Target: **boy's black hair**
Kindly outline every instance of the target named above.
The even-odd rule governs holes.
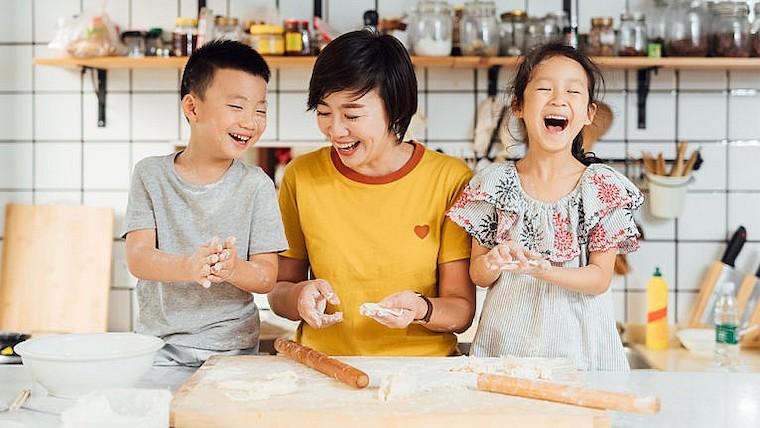
[[[206,43],[192,53],[185,67],[182,78],[180,92],[181,100],[187,93],[192,93],[203,99],[206,90],[211,83],[215,73],[219,69],[230,69],[243,71],[252,75],[260,77],[269,82],[271,72],[264,58],[257,52],[249,46],[236,41],[224,40],[216,40]]]
[[[388,131],[393,133],[400,142],[405,135],[412,117],[417,110],[417,80],[411,60],[404,46],[394,37],[367,30],[360,30],[343,34],[329,43],[318,56],[311,77],[307,104],[308,110],[314,110],[329,94],[350,89],[358,98],[376,88],[382,100],[388,117]]]
[[[604,81],[602,73],[598,66],[583,52],[565,44],[557,42],[553,42],[534,47],[521,61],[511,85],[508,90],[512,98],[511,103],[513,107],[522,107],[524,100],[524,94],[535,68],[544,61],[555,56],[563,56],[575,61],[583,68],[586,74],[588,83],[589,106],[597,101],[600,95],[604,90]],[[585,153],[583,149],[583,140],[582,131],[574,138],[571,150],[574,157],[584,164],[598,163],[603,162],[591,152]]]

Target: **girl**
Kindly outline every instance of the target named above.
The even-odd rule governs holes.
[[[639,235],[633,220],[633,211],[643,203],[643,197],[636,187],[622,175],[583,152],[581,130],[592,122],[596,109],[595,101],[601,73],[589,58],[573,48],[559,44],[548,44],[535,49],[520,64],[512,86],[512,112],[520,121],[527,136],[527,152],[522,160],[492,165],[473,178],[447,215],[473,236],[470,275],[476,285],[489,288],[471,352],[474,356],[567,357],[580,369],[628,371],[629,367],[616,328],[610,284],[616,252],[626,253],[637,249]]]

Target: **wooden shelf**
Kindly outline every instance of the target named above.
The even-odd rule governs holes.
[[[609,69],[637,69],[655,67],[674,69],[723,70],[760,70],[760,58],[723,58],[677,57],[656,58],[640,57],[593,57],[594,61],[602,67]],[[155,57],[136,58],[126,57],[105,57],[85,59],[63,57],[59,58],[34,58],[34,64],[39,65],[75,68],[86,67],[106,70],[111,69],[181,69],[187,61],[187,57],[171,57],[167,58]],[[415,56],[411,58],[415,66],[437,68],[487,68],[495,65],[509,67],[513,67],[518,63],[519,57],[429,57]],[[311,68],[316,57],[296,57],[270,56],[266,60],[272,68]]]

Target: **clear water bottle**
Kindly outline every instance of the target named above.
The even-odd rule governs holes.
[[[719,298],[715,307],[715,328],[716,334],[715,359],[719,367],[728,370],[733,370],[737,368],[739,364],[739,353],[738,332],[739,316],[734,291],[735,285],[730,282],[722,283],[721,293]]]

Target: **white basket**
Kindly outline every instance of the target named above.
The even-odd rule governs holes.
[[[661,218],[676,218],[682,213],[689,184],[693,181],[692,175],[673,177],[656,175],[648,173],[646,175],[649,182],[649,205],[651,214],[656,217]]]

